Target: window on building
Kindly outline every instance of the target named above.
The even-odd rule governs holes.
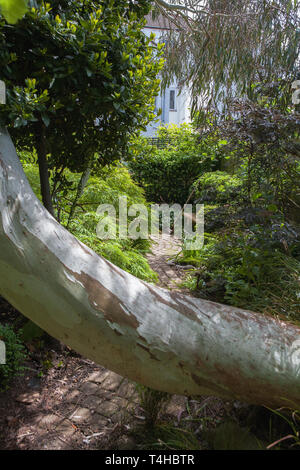
[[[176,110],[176,99],[175,90],[170,90],[170,97],[169,106],[169,110]]]

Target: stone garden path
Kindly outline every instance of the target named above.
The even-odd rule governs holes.
[[[173,290],[179,290],[190,294],[190,291],[182,286],[183,279],[185,275],[186,269],[190,269],[190,266],[183,266],[177,265],[174,261],[174,256],[180,252],[181,248],[181,241],[168,234],[161,234],[161,237],[151,237],[153,242],[152,246],[151,253],[147,255],[148,262],[153,270],[158,273],[159,279],[159,284],[161,287]]]

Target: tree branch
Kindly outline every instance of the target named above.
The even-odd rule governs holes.
[[[155,389],[183,395],[213,395],[272,407],[289,406],[295,409],[300,407],[300,327],[272,317],[192,297],[153,286],[138,279],[99,256],[75,238],[51,216],[33,194],[8,134],[4,129],[0,130],[0,294],[22,313],[50,334],[90,359],[124,376]]]

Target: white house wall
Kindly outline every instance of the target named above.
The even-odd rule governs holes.
[[[190,95],[187,88],[185,88],[180,92],[176,82],[174,80],[165,90],[161,90],[160,94],[156,99],[156,108],[161,110],[161,114],[158,122],[153,122],[148,125],[146,131],[142,133],[149,138],[155,135],[159,126],[172,124],[177,125],[190,122],[190,111],[189,109]],[[155,41],[159,41],[160,36],[163,34],[163,29],[155,28],[145,27],[143,31],[149,37],[151,33],[155,33]],[[170,110],[170,91],[175,90],[175,110]]]

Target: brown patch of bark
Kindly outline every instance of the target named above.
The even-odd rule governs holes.
[[[124,305],[124,310],[122,307],[123,304],[120,299],[96,280],[85,273],[81,272],[80,274],[72,272],[73,276],[84,285],[87,292],[90,303],[93,308],[100,311],[108,321],[131,328],[136,329],[140,324],[135,316],[130,313],[128,314],[124,311],[128,309]]]

